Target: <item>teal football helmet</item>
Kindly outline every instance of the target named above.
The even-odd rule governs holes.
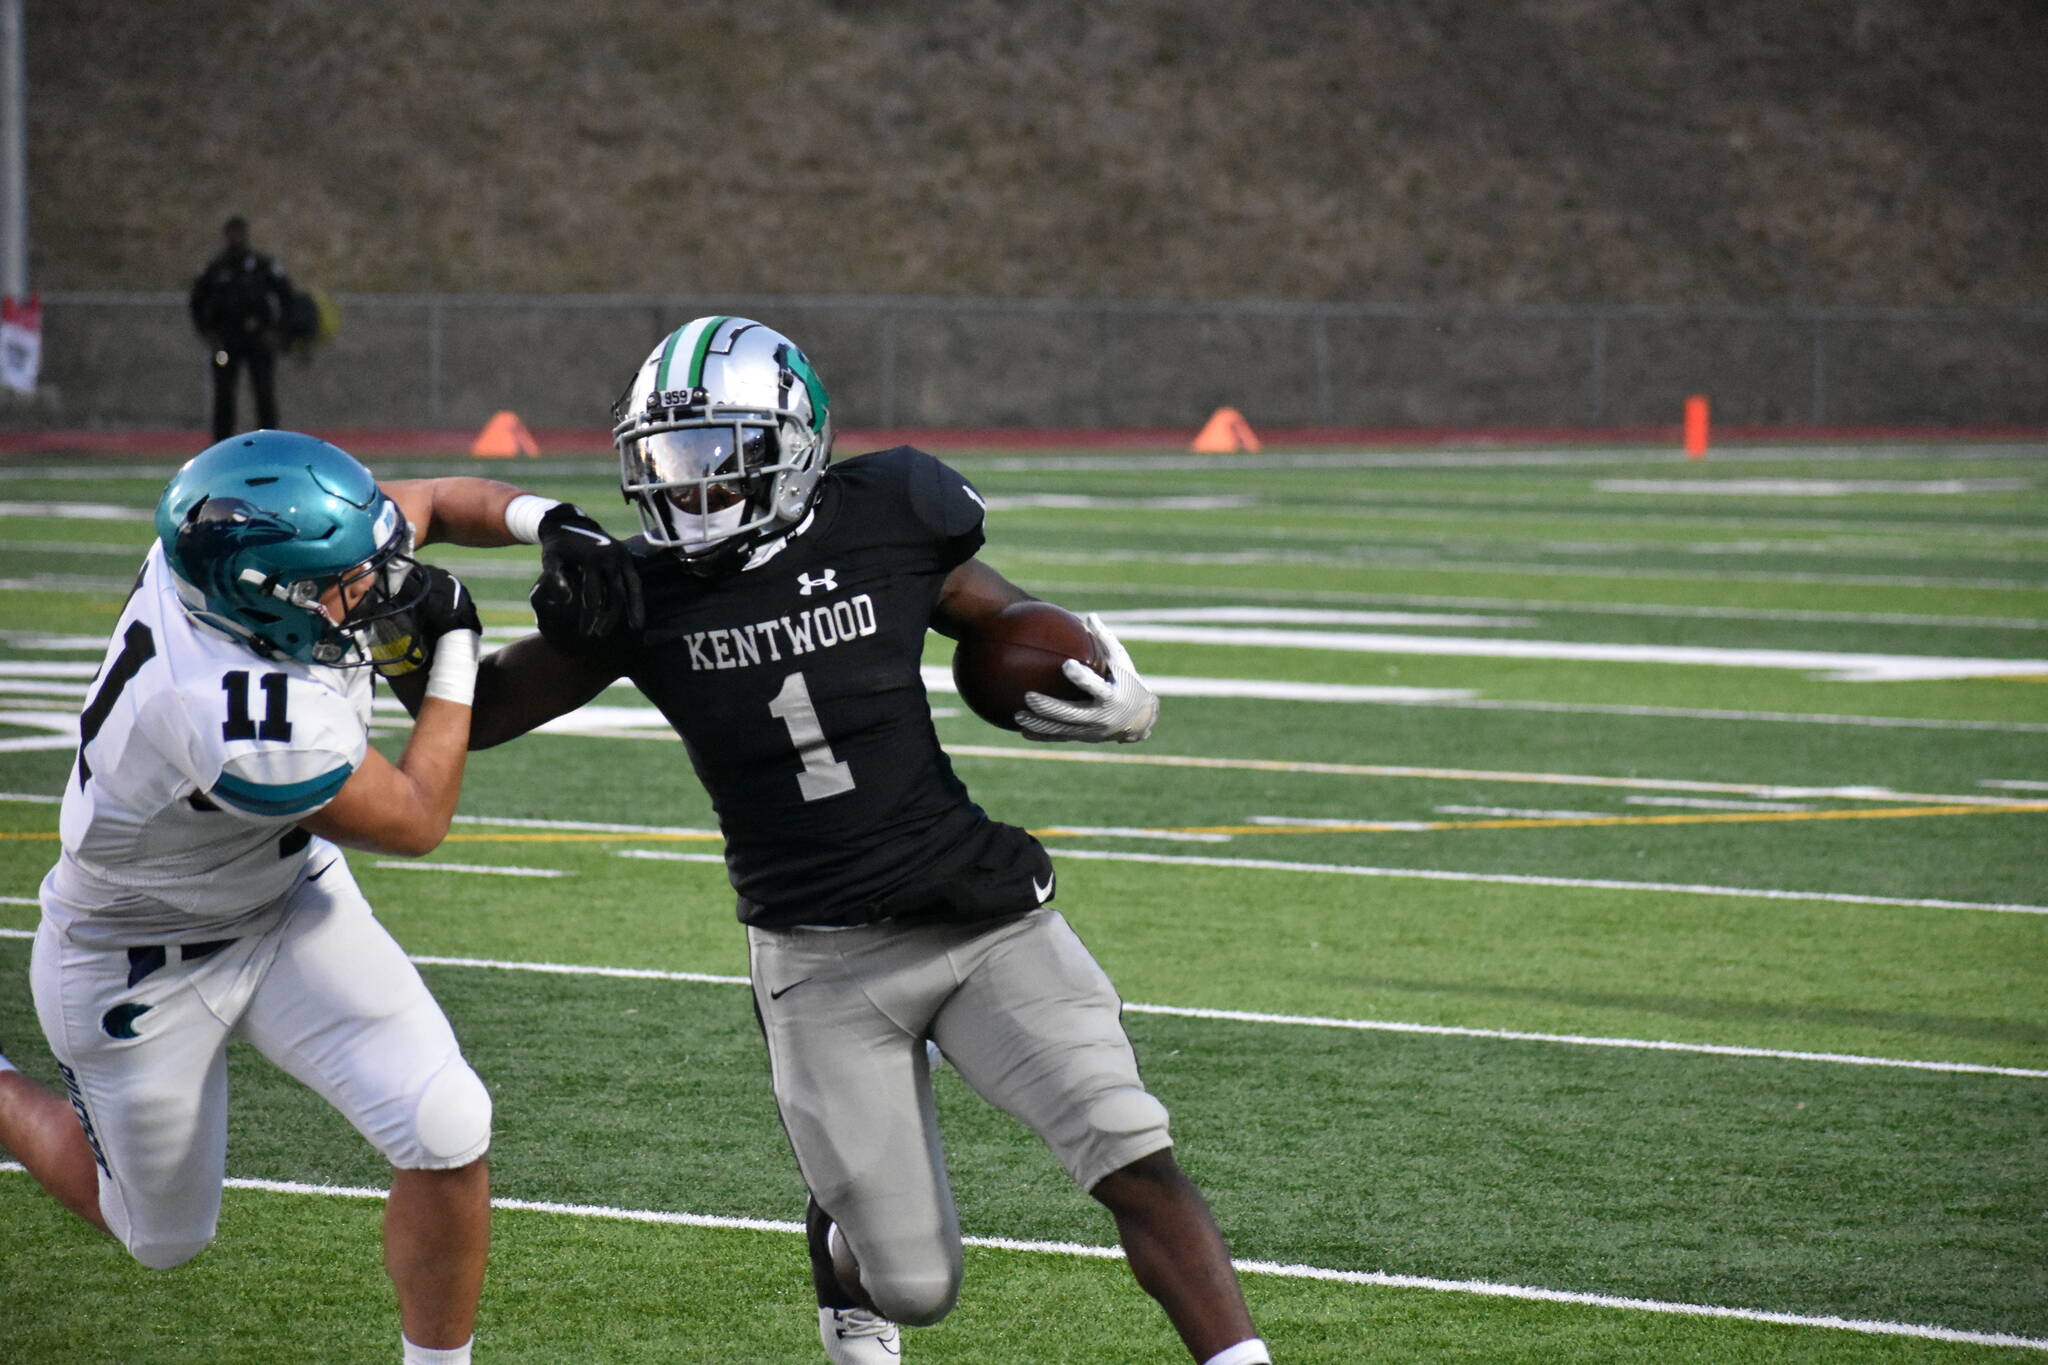
[[[261,430],[219,441],[193,458],[172,476],[156,508],[155,527],[183,605],[194,618],[241,641],[262,656],[347,668],[373,662],[364,632],[375,623],[409,609],[425,584],[425,575],[412,572],[410,528],[394,503],[360,462],[326,441],[293,432]],[[363,578],[368,587],[338,621],[320,604],[323,593],[341,584],[346,602]]]

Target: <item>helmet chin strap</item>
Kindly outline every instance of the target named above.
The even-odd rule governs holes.
[[[677,509],[671,513],[679,536],[677,548],[687,554],[696,554],[714,549],[737,532],[745,518],[746,504],[741,503],[709,513],[693,514]]]

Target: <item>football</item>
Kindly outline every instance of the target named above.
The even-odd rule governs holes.
[[[958,693],[971,710],[987,723],[1013,732],[1020,729],[1013,716],[1024,706],[1023,695],[1032,691],[1079,702],[1089,699],[1064,676],[1060,668],[1067,659],[1077,659],[1107,677],[1105,662],[1093,636],[1079,616],[1047,601],[1023,601],[1005,607],[982,631],[963,637],[955,646],[951,670]]]

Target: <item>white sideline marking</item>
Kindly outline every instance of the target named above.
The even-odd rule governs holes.
[[[1012,551],[1014,558],[1043,562],[1091,564],[1113,562],[1246,565],[1257,564],[1343,568],[1427,569],[1434,574],[1455,573],[1526,577],[1539,576],[1646,579],[1675,582],[1796,584],[2038,591],[2045,585],[2039,579],[1750,571],[1723,569],[1697,570],[1670,566],[1644,567],[1611,564],[1458,560],[1422,550],[1414,553],[1354,553],[1290,549],[1172,552],[1130,550],[1070,551],[1042,550]]]
[[[1112,622],[1182,622],[1205,623],[1435,627],[1531,627],[1539,624],[1535,618],[1524,616],[1492,616],[1469,614],[1432,614],[1404,611],[1372,611],[1349,609],[1242,606],[1218,606],[1212,607],[1126,609],[1100,612],[1104,620]]]
[[[1151,690],[1162,696],[1216,697],[1339,703],[1430,703],[1462,700],[1478,695],[1470,689],[1455,689],[1221,678],[1147,674],[1146,681]],[[949,665],[926,665],[920,669],[927,692],[957,693]]]
[[[1989,911],[2048,915],[2048,906],[2013,903],[1984,903],[1925,898],[1901,898],[1859,894],[1614,880],[1329,864],[1277,860],[1109,851],[1061,847],[1053,851],[1056,857],[1239,869],[1501,884],[1689,894],[1773,900],[1801,900],[1827,903]]]
[[[453,818],[455,823],[571,831],[634,833],[672,835],[717,835],[718,830],[687,827],[548,819],[476,816],[457,815]]]
[[[1212,626],[1154,625],[1133,621],[1120,625],[1118,633],[1124,640],[1249,647],[1461,657],[1781,669],[1812,672],[1830,681],[1938,680],[2048,673],[2048,660],[1977,658],[1703,646],[1670,646],[1329,631],[1286,630]]]
[[[1458,805],[1439,805],[1434,808],[1435,812],[1443,814],[1539,819],[1602,819],[1612,813],[1563,810],[1529,809],[1492,806]],[[1342,822],[1332,822],[1338,827],[1342,827]]]
[[[1962,720],[1807,713],[1760,712],[1699,708],[1683,708],[1641,705],[1529,701],[1448,699],[1438,702],[1415,703],[1463,709],[1614,715],[1699,720],[1856,726],[1883,728],[1980,731],[2007,733],[2048,733],[2048,723],[2016,721]]]
[[[90,662],[68,662],[33,660],[11,660],[0,664],[0,676],[12,678],[49,678],[90,680],[98,674],[99,664]]]
[[[404,860],[381,860],[374,863],[374,867],[401,870],[444,872],[542,878],[556,878],[574,875],[566,870],[527,867]]]
[[[1237,510],[1257,505],[1257,499],[1245,494],[1165,496],[1112,496],[1045,492],[1008,495],[988,495],[985,500],[989,511],[1030,508],[1073,509],[1133,509],[1205,511]]]
[[[1359,1031],[1474,1038],[1580,1046],[1829,1063],[1847,1065],[2048,1079],[2048,1070],[1989,1065],[1792,1050],[1536,1032],[1280,1014],[1195,1007],[1163,1006],[1127,1002],[1123,1007],[1127,1012],[1246,1023],[1265,1023]]]
[[[2048,791],[2048,781],[1981,779],[1978,785],[1989,788],[2025,791]]]
[[[39,519],[72,519],[138,522],[154,520],[154,509],[99,503],[66,501],[34,502],[0,501],[0,517],[23,517]]]
[[[1662,797],[1631,795],[1624,798],[1625,804],[1665,807],[1691,808],[1712,810],[1800,812],[1813,810],[1812,806],[1799,803],[1737,800],[1722,800],[1676,797]]]
[[[1851,1331],[1860,1333],[2048,1351],[2048,1340],[1935,1326],[1645,1299],[1579,1291],[1567,1291],[1478,1280],[1454,1280],[1234,1258],[1232,1265],[1241,1274],[1390,1288],[1416,1289],[1614,1309]],[[650,1224],[802,1235],[805,1226],[793,1221],[492,1197],[492,1209]],[[964,1245],[1006,1251],[1105,1260],[1126,1259],[1121,1247],[969,1235],[961,1238]],[[384,1201],[389,1197],[386,1190],[232,1176],[223,1182],[226,1188],[278,1194]],[[0,1171],[26,1174],[20,1163],[0,1161]]]
[[[947,745],[949,755],[971,757],[1316,774],[1320,775],[1518,783],[1664,791],[1714,793],[1767,798],[1818,798],[1924,804],[1950,804],[1996,806],[2029,805],[2022,799],[1985,796],[1908,793],[1881,786],[1804,787],[1769,784],[1730,783],[1685,779],[1630,778],[1593,775],[1276,760],[1114,752],[1045,746],[1035,748],[965,745]]]
[[[1655,718],[2017,733],[2048,733],[2048,723],[1748,711],[1639,705],[1482,699],[1471,690],[1161,675],[1147,679],[1157,694],[1171,696],[1335,703],[1434,706],[1486,710],[1633,716]],[[667,739],[673,732],[652,706],[592,704],[538,727],[538,732],[608,738]],[[84,685],[51,684],[7,689],[74,700],[84,695]],[[954,692],[948,667],[926,666],[921,672],[928,692]],[[393,698],[381,695],[372,703],[377,714],[403,718],[403,707]],[[0,663],[0,679],[22,676],[23,663]],[[90,677],[94,665],[53,665],[81,670],[71,676]],[[934,707],[933,716],[958,715],[956,710]]]
[[[88,684],[37,680],[0,679],[0,693],[47,698],[63,698],[75,702],[84,698],[89,690]]]
[[[1398,1021],[1366,1020],[1125,1002],[1122,1008],[1127,1012],[1232,1022],[1556,1044],[1679,1053],[1815,1062],[1883,1068],[2048,1079],[2048,1070],[1980,1064],[1752,1047],[1422,1024]],[[428,955],[408,955],[415,965],[531,972],[543,974],[749,986],[750,977],[664,970]],[[0,937],[29,939],[35,931],[0,928]]]
[[[1599,614],[1683,618],[1814,622],[2028,630],[2048,629],[2048,620],[2004,616],[1998,617],[1700,605],[1588,602],[1562,600],[1402,594],[1338,590],[1235,587],[1224,589],[1212,585],[1147,583],[1141,590],[1147,594],[1208,598],[1230,595],[1276,602],[1365,603],[1403,608],[1430,607],[1469,611],[1504,611],[1545,614]],[[1095,593],[1125,585],[1095,581],[1034,579],[1034,587],[1047,592]]]
[[[105,636],[77,635],[57,635],[46,632],[0,631],[0,640],[9,648],[29,651],[102,653],[107,649],[109,641]]]
[[[2029,480],[2021,478],[1998,478],[1923,480],[1870,480],[1754,477],[1700,480],[1599,479],[1594,482],[1599,491],[1633,493],[1831,497],[1870,493],[1943,495],[2022,491],[2032,487]]]
[[[701,984],[750,985],[750,977],[636,968],[601,967],[567,964],[422,955],[410,955],[410,960],[418,965],[426,965],[534,972],[544,974],[687,982]]]
[[[44,739],[20,738],[0,740],[0,752],[56,751],[74,748],[77,740],[59,737]]]
[[[615,856],[647,860],[724,864],[725,860],[723,853],[688,852],[669,850],[647,850],[629,849],[616,851]]]

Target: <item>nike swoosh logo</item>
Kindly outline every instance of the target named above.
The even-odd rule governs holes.
[[[1038,903],[1042,904],[1050,899],[1055,883],[1055,877],[1049,876],[1042,885],[1033,877],[1032,884]]]
[[[776,990],[771,991],[770,1000],[777,1000],[789,991],[813,978],[807,976]]]

